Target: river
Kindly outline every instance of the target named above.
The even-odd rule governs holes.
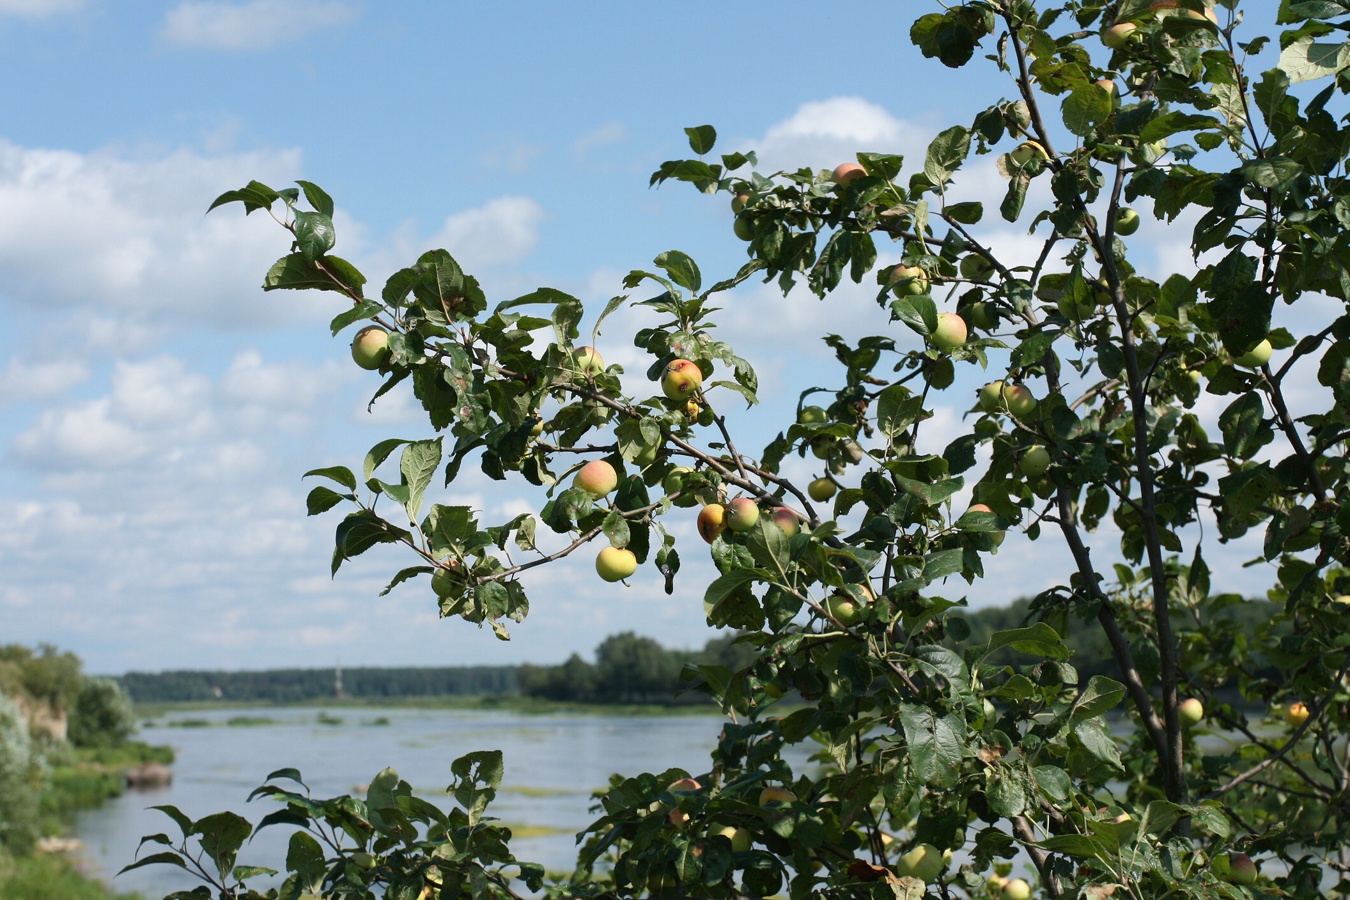
[[[150,900],[197,884],[177,868],[157,864],[112,878],[119,869],[135,859],[140,837],[160,831],[176,837],[174,822],[150,806],[172,804],[194,819],[230,808],[255,822],[279,807],[267,798],[244,802],[270,772],[287,766],[299,769],[315,798],[357,791],[385,766],[393,767],[422,796],[450,805],[443,792],[451,780],[450,765],[456,757],[475,750],[502,749],[505,767],[502,788],[488,812],[512,827],[530,826],[511,842],[516,857],[544,864],[551,871],[571,871],[576,859],[575,834],[597,817],[589,810],[592,792],[605,786],[613,771],[629,775],[678,767],[695,774],[706,771],[722,720],[716,716],[535,715],[492,710],[256,708],[180,713],[142,723],[139,739],[175,747],[173,786],[151,791],[133,791],[79,816],[75,828],[91,870],[121,891],[137,891]],[[265,830],[241,852],[240,863],[283,869],[288,830],[277,827]],[[160,849],[148,843],[145,853]]]

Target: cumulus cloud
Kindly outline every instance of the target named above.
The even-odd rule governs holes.
[[[253,0],[237,3],[188,1],[178,4],[166,13],[161,33],[166,41],[179,46],[230,51],[266,49],[283,42],[289,42],[307,33],[323,28],[343,24],[356,18],[359,12],[355,4],[334,0]]]
[[[4,371],[0,371],[0,407],[20,403],[46,400],[64,393],[68,389],[85,381],[89,376],[88,366],[78,359],[65,359],[53,362],[39,362],[13,357]]]
[[[772,126],[756,141],[746,142],[746,146],[757,151],[761,171],[808,166],[831,169],[840,162],[854,159],[859,151],[912,155],[926,147],[932,136],[930,129],[894,116],[883,107],[858,97],[837,97],[804,103],[787,119]]]

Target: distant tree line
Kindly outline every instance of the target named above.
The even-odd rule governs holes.
[[[131,672],[118,679],[136,703],[223,701],[227,703],[262,702],[285,704],[335,698],[338,690],[336,669],[280,669],[253,671],[225,671],[187,670],[156,673]],[[518,695],[517,666],[474,666],[470,667],[431,667],[345,668],[341,670],[342,696],[356,699],[389,699],[448,696]]]

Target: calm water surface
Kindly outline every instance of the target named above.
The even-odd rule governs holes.
[[[512,839],[517,858],[541,863],[551,870],[570,871],[575,861],[575,834],[597,817],[589,811],[591,792],[605,786],[611,773],[635,774],[679,767],[696,774],[706,771],[722,720],[715,716],[625,717],[594,715],[530,715],[501,711],[297,708],[260,710],[227,709],[177,714],[141,725],[141,740],[175,747],[174,784],[162,790],[131,792],[79,817],[76,828],[92,870],[122,891],[138,891],[150,899],[197,884],[170,866],[152,866],[112,878],[119,869],[135,859],[140,837],[159,832],[176,837],[174,822],[149,806],[174,804],[193,820],[228,808],[256,822],[279,806],[265,797],[246,804],[245,798],[270,772],[287,766],[299,769],[314,796],[324,798],[361,789],[383,768],[390,765],[421,795],[451,805],[443,793],[452,780],[450,765],[456,757],[475,750],[502,749],[505,766],[502,788],[488,812],[509,825],[549,829],[545,835]],[[283,869],[288,831],[280,826],[261,832],[240,854],[240,863]],[[228,721],[240,717],[268,718],[273,724],[228,727]],[[169,722],[206,721],[210,727],[172,727]]]

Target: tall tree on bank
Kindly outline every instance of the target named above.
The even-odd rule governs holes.
[[[650,390],[628,397],[600,348],[580,348],[581,301],[553,288],[492,304],[447,251],[429,252],[368,296],[363,275],[334,253],[333,201],[314,183],[279,191],[255,182],[215,202],[267,210],[289,231],[293,249],[267,273],[264,288],[332,290],[342,306],[333,333],[368,320],[352,347],[358,363],[384,376],[378,392],[412,389],[437,435],[376,444],[360,469],[316,469],[310,513],[342,507],[332,568],[378,544],[398,545],[411,561],[390,583],[423,582],[443,615],[490,626],[502,636],[530,610],[522,573],[572,555],[594,556],[603,579],[662,579],[669,590],[702,590],[710,626],[743,630],[759,658],[746,668],[704,666],[705,689],[731,714],[707,772],[617,777],[587,831],[573,879],[547,889],[555,896],[1029,896],[1028,878],[1045,897],[1315,897],[1345,889],[1350,783],[1350,588],[1346,465],[1350,274],[1346,5],[1282,0],[1277,22],[1245,27],[1235,2],[978,0],[935,7],[912,25],[911,40],[936,66],[985,66],[993,86],[984,112],[939,134],[920,161],[867,152],[831,171],[759,173],[751,153],[713,156],[714,128],[687,129],[695,158],[664,163],[653,177],[730,198],[749,261],[731,277],[708,283],[691,257],[673,249],[634,273],[599,317],[636,300],[653,318],[633,339],[649,357]],[[283,770],[261,791],[287,804],[278,820],[309,826],[292,840],[286,896],[384,887],[390,897],[512,896],[511,872],[538,891],[543,872],[510,856],[507,830],[482,817],[501,776],[500,753],[482,752],[456,762],[450,813],[417,800],[393,772],[381,773],[364,800],[310,801]],[[895,327],[852,344],[827,336],[840,364],[820,407],[809,405],[759,454],[739,439],[735,408],[756,398],[756,371],[711,326],[717,296],[755,277],[808,288],[827,301],[844,278],[873,284]],[[973,642],[952,612],[1009,530],[1066,547],[1073,564],[1032,605],[1028,623]],[[1250,633],[1218,612],[1244,599],[1210,590],[1214,544],[1248,536],[1283,627]],[[496,524],[431,498],[467,464],[547,490],[539,511]],[[216,861],[199,872],[229,897],[255,872],[231,867],[250,825],[232,813],[191,824],[150,861],[201,867],[187,841],[199,833]],[[988,370],[966,432],[936,454],[916,452],[934,407],[959,368]],[[1134,263],[1135,204],[1189,241],[1197,265],[1155,280]],[[710,585],[688,585],[675,541],[665,524],[693,504],[719,573]],[[1071,624],[1101,629],[1122,677],[1080,678],[1062,637]],[[962,195],[961,177],[977,165],[996,165],[1007,181],[997,205]],[[1030,229],[1038,250],[1012,258],[988,238],[1009,221]],[[783,476],[783,460],[812,451],[825,469],[810,485]],[[779,750],[813,739],[821,768],[794,772]],[[1260,74],[1244,67],[1277,34],[1280,65]],[[1211,691],[1236,675],[1247,705],[1224,704]],[[808,705],[780,717],[773,700],[791,687]],[[1088,549],[1099,527],[1120,534],[1114,553]],[[1016,665],[990,662],[1005,647],[1018,653]],[[878,268],[882,247],[901,260]]]

